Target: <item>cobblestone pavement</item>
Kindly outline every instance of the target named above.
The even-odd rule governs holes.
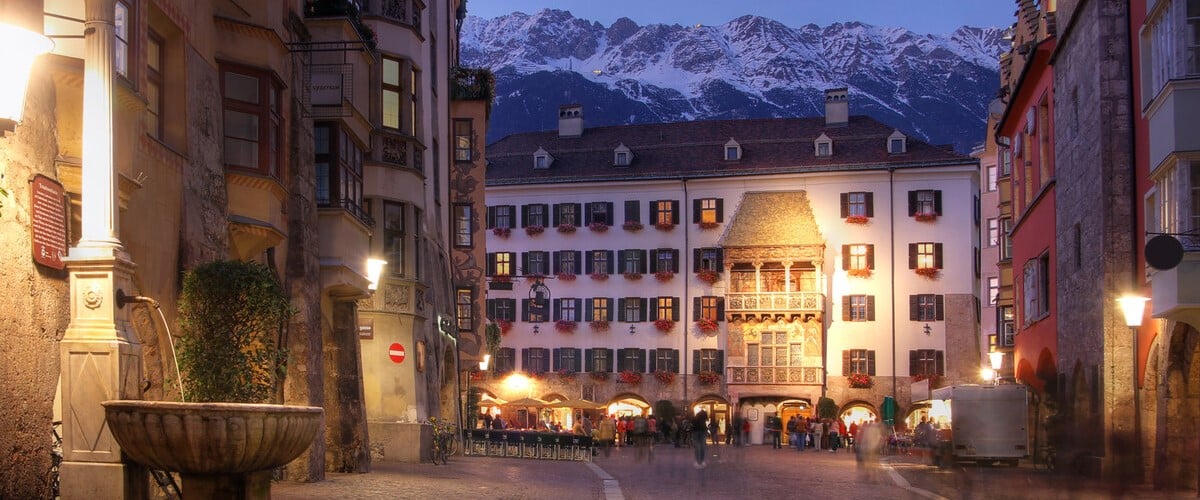
[[[357,498],[449,499],[454,498],[586,500],[689,499],[766,497],[787,498],[907,499],[1038,499],[1088,500],[1114,498],[1196,498],[1195,492],[1175,493],[1159,492],[1143,487],[1114,486],[1035,470],[1023,463],[1020,467],[960,465],[946,468],[933,467],[917,455],[885,457],[882,468],[860,469],[851,452],[806,452],[762,446],[738,447],[722,445],[708,447],[708,465],[700,470],[694,466],[693,449],[658,444],[652,453],[634,448],[614,449],[610,457],[598,456],[593,463],[466,456],[453,456],[448,466],[376,462],[370,474],[329,474],[326,481],[312,483],[276,482],[271,493],[275,499],[345,499]]]

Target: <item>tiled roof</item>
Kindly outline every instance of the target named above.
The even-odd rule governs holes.
[[[823,245],[824,241],[814,217],[805,191],[785,191],[783,192],[753,192],[745,193],[736,212],[736,217],[729,225],[729,229],[720,242],[721,247],[783,246]]]
[[[487,185],[524,184],[657,178],[686,178],[814,171],[866,169],[972,163],[976,160],[942,146],[932,146],[908,136],[906,153],[892,154],[887,153],[887,139],[896,129],[865,116],[853,116],[846,126],[826,126],[823,117],[679,122],[675,123],[587,128],[581,137],[559,137],[557,130],[514,134],[488,145]],[[813,141],[823,133],[833,140],[833,156],[821,158],[815,156]],[[622,143],[632,151],[633,158],[630,166],[614,167],[614,150]],[[554,159],[548,169],[533,169],[534,152],[543,147]],[[724,146],[732,138],[742,147],[742,159],[734,161],[724,161]]]

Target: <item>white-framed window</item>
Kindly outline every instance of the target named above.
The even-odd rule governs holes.
[[[130,79],[129,65],[131,50],[131,33],[130,28],[132,24],[134,11],[126,0],[118,0],[115,6],[114,29],[115,41],[113,67],[117,74],[125,78]]]
[[[848,255],[849,259],[848,270],[867,270],[872,269],[873,263],[870,258],[871,250],[872,245],[864,244],[853,244],[848,246]]]
[[[994,276],[986,278],[986,298],[988,306],[994,307],[997,304],[999,292],[999,278]]]
[[[454,245],[458,247],[469,247],[473,246],[473,207],[469,204],[457,203],[453,205],[454,221]]]
[[[826,157],[831,156],[831,142],[824,141],[817,143],[817,151],[816,155],[820,157]]]
[[[578,301],[575,299],[568,299],[555,300],[558,302],[558,319],[566,321],[578,321],[580,316],[578,309]]]
[[[1049,258],[1047,253],[1027,261],[1023,267],[1021,294],[1022,316],[1025,326],[1044,317],[1049,313]]]
[[[725,149],[725,160],[735,160],[739,159],[738,147],[734,146],[727,146]]]
[[[985,184],[987,193],[997,191],[998,169],[996,165],[990,165],[985,168],[986,184]]]
[[[989,218],[987,221],[987,229],[988,233],[986,242],[988,247],[994,247],[1000,244],[1000,226],[999,219],[995,218]]]

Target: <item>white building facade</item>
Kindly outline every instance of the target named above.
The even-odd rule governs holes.
[[[487,312],[506,332],[484,389],[497,398],[589,399],[604,404],[611,413],[639,413],[665,399],[689,413],[704,408],[724,426],[741,417],[751,421],[752,441],[760,441],[766,417],[815,416],[819,400],[828,397],[847,423],[881,415],[884,397],[895,397],[904,415],[920,412],[918,381],[974,381],[979,365],[979,161],[920,142],[869,118],[848,115],[845,89],[828,91],[826,118],[723,121],[584,129],[581,107],[564,106],[558,131],[512,135],[488,147]],[[517,372],[532,376],[533,384],[514,389],[505,376]]]

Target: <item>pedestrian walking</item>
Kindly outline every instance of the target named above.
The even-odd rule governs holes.
[[[692,425],[691,435],[695,459],[695,467],[698,469],[706,467],[706,437],[708,426],[708,416],[705,410],[701,410],[691,419]]]

